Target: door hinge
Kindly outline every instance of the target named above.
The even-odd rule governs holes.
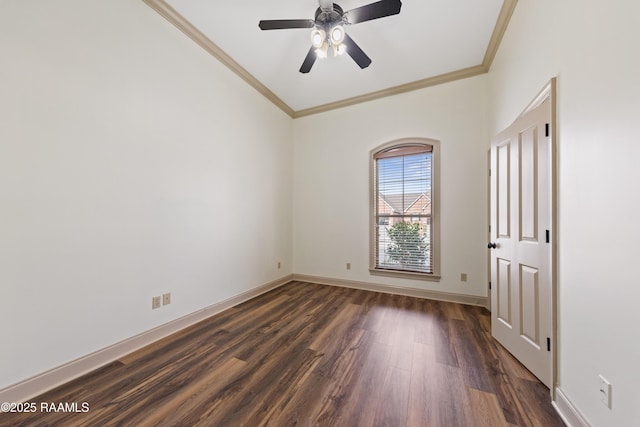
[[[549,137],[550,135],[550,125],[549,123],[545,123],[545,137]]]
[[[491,232],[491,225],[489,225],[489,230],[487,231]]]
[[[546,243],[550,243],[550,230],[545,230],[546,232]]]
[[[492,288],[492,284],[490,280],[489,282],[489,290],[493,289]]]
[[[550,337],[547,337],[547,351],[551,352],[551,341]]]
[[[489,175],[491,178],[491,169],[489,169]]]

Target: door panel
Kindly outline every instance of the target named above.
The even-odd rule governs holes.
[[[552,354],[543,343],[552,335],[551,245],[546,242],[546,231],[551,227],[550,140],[545,133],[545,124],[550,123],[551,113],[550,102],[548,98],[538,107],[517,119],[510,127],[494,138],[491,149],[491,238],[496,247],[491,250],[491,281],[496,284],[492,288],[492,332],[495,338],[517,358],[547,386],[551,386],[552,374],[551,368]]]
[[[537,157],[538,151],[537,142],[538,138],[537,131],[537,127],[534,126],[520,133],[519,160],[520,212],[519,218],[520,222],[520,240],[538,241],[538,178]]]
[[[538,277],[538,269],[522,265],[520,267],[520,327],[521,325],[520,333],[523,338],[528,338],[538,351],[540,347],[540,333],[539,310],[539,294],[538,290],[539,284]]]
[[[496,284],[497,294],[497,304],[495,305],[498,309],[497,318],[506,326],[510,328],[511,326],[511,264],[509,261],[501,259],[497,259],[498,279]]]
[[[500,237],[510,237],[510,219],[511,204],[510,200],[511,196],[510,189],[510,141],[507,141],[497,147],[498,154],[496,167],[498,199],[498,224],[497,229]]]

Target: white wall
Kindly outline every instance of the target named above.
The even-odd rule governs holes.
[[[303,118],[294,122],[294,272],[301,274],[481,296],[487,295],[486,241],[487,219],[487,169],[486,162],[488,146],[486,75]],[[369,275],[369,151],[384,143],[404,137],[424,137],[441,140],[441,282],[396,279]],[[468,273],[468,283],[460,282],[460,273]],[[346,262],[352,263],[352,270],[346,270]]]
[[[639,288],[634,273],[640,229],[636,216],[640,199],[635,187],[640,175],[635,124],[640,112],[639,4],[632,1],[520,0],[490,74],[292,121],[140,1],[62,0],[55,2],[16,0],[0,2],[0,323],[4,327],[0,355],[0,388],[292,272],[477,295],[486,295],[486,154],[488,138],[509,124],[552,76],[559,76],[559,258],[560,388],[594,426],[630,426],[640,419],[640,348],[637,338]],[[442,281],[438,283],[388,279],[368,274],[368,152],[380,144],[409,135],[439,139],[442,145]],[[598,400],[598,373],[613,382],[613,410],[605,409]],[[149,299],[164,292],[173,292],[173,304],[152,312]],[[469,283],[458,282],[461,271],[469,274]]]
[[[637,307],[640,296],[636,271],[640,225],[637,219],[640,201],[637,183],[640,179],[638,132],[638,118],[640,114],[640,56],[638,52],[640,4],[634,1],[520,0],[490,73],[493,134],[508,125],[552,76],[558,76],[559,242],[559,387],[589,422],[595,426],[633,426],[640,420],[640,345],[637,328],[640,323],[640,312]],[[613,407],[610,411],[599,402],[598,374],[604,375],[613,385]]]
[[[29,377],[235,295],[291,273],[291,136],[292,120],[139,0],[67,0],[63,1],[7,0],[0,2],[0,324],[3,329],[0,354],[0,389]],[[151,297],[171,291],[172,304],[152,312]]]

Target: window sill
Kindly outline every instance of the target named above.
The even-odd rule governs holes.
[[[413,272],[396,270],[384,269],[379,269],[369,268],[370,274],[375,275],[391,277],[411,279],[415,280],[419,280],[439,282],[441,278],[440,275],[424,273]]]

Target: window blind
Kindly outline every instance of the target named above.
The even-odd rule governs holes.
[[[424,273],[433,273],[432,240],[432,185],[432,147],[428,145],[412,145],[397,147],[375,154],[375,180],[376,198],[375,202],[376,244],[375,264],[377,269],[397,270]]]

